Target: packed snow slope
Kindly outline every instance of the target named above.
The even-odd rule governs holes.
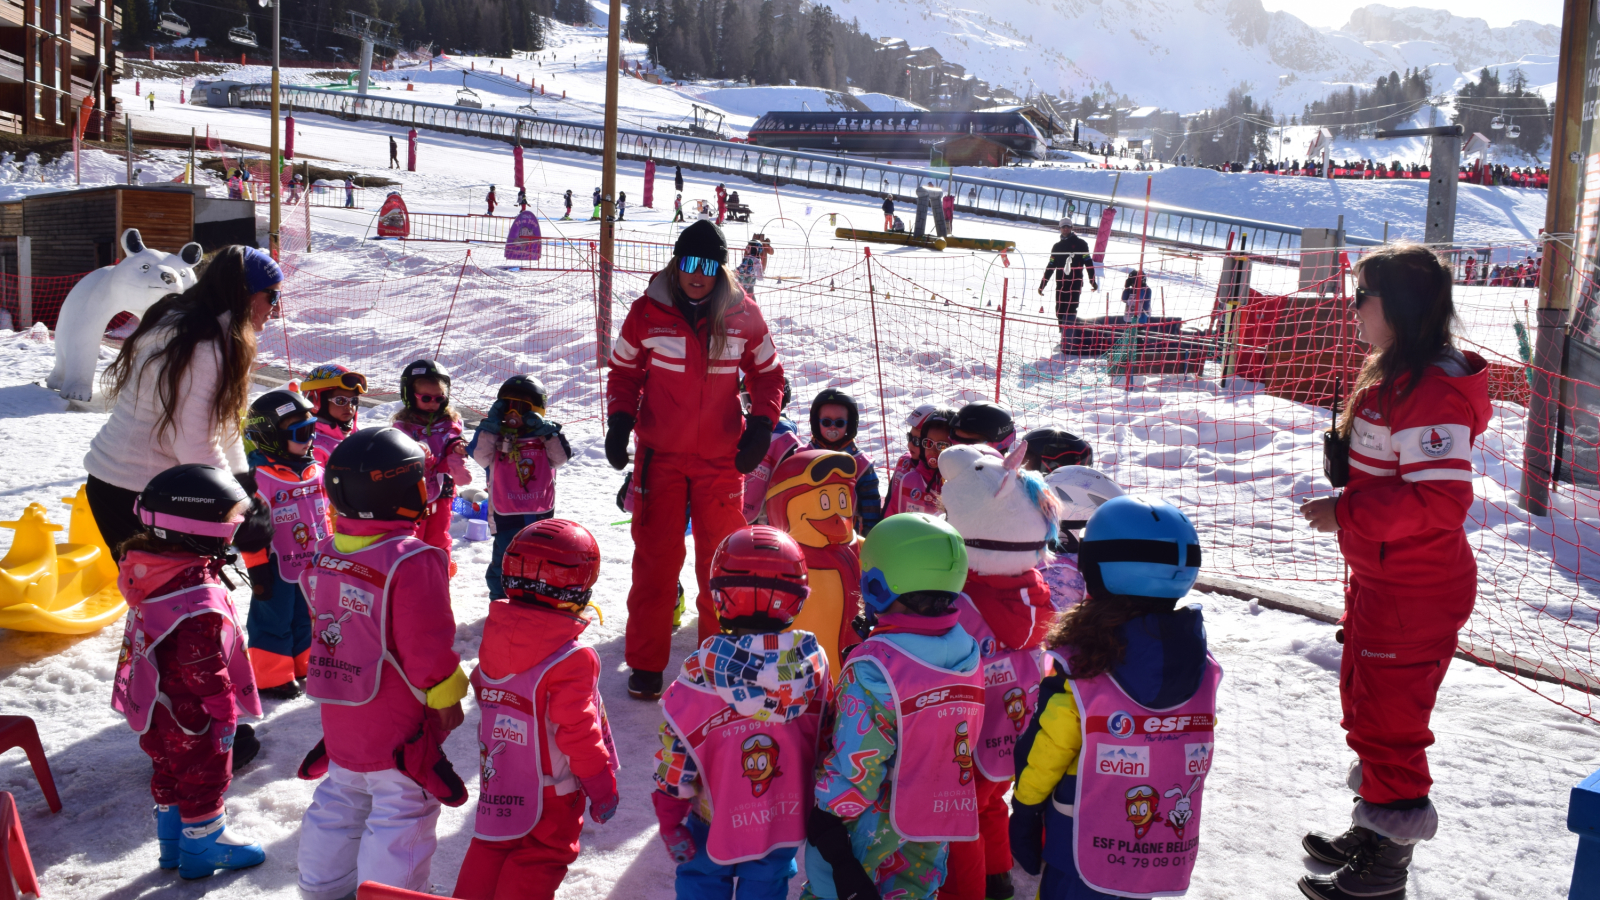
[[[1335,85],[1372,83],[1378,76],[1417,65],[1433,69],[1435,90],[1453,91],[1460,79],[1486,65],[1506,67],[1528,57],[1556,57],[1560,27],[1523,21],[1504,28],[1491,28],[1483,20],[1452,15],[1447,11],[1374,5],[1353,9],[1349,24],[1337,31],[1319,31],[1288,12],[1268,12],[1258,0],[1156,0],[1135,4],[1093,2],[1089,0],[1026,0],[978,7],[958,0],[837,0],[835,11],[875,36],[904,38],[913,46],[931,45],[978,77],[1025,95],[1032,87],[1078,94],[1113,89],[1147,105],[1157,104],[1187,112],[1214,105],[1240,83],[1280,112],[1298,112],[1306,102],[1323,97]]]

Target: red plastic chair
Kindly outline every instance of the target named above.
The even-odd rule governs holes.
[[[40,891],[14,798],[10,793],[0,792],[0,900],[18,900],[18,890],[24,895],[38,896]]]
[[[37,780],[52,812],[57,814],[62,807],[48,762],[42,747],[36,725],[29,716],[0,716],[0,753],[19,747],[25,750]]]
[[[403,889],[381,884],[376,882],[369,881],[359,884],[356,896],[357,900],[413,900],[413,898],[431,898],[435,895]]]

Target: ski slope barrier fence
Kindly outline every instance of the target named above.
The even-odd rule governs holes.
[[[992,216],[1052,225],[1065,216],[1091,231],[1098,226],[1106,206],[1116,207],[1112,234],[1136,238],[1145,233],[1151,241],[1211,250],[1232,249],[1241,243],[1265,259],[1297,258],[1301,227],[1151,203],[1147,223],[1144,204],[1125,194],[1120,206],[1106,196],[956,174],[940,178],[923,169],[849,158],[620,127],[617,140],[619,156],[747,178],[759,185],[795,185],[882,197],[915,204],[918,184],[934,179],[954,196],[956,214]],[[594,154],[602,153],[605,132],[600,126],[514,112],[468,108],[393,97],[361,96],[339,91],[282,84],[280,100],[297,115],[322,113],[350,120],[371,120],[409,128],[470,135],[535,147],[545,147]],[[240,89],[240,106],[259,109],[270,108],[270,85],[253,85]],[[858,122],[860,130],[896,130],[895,118],[880,113]],[[1346,237],[1352,246],[1377,243],[1354,237]]]
[[[755,292],[794,389],[788,413],[805,430],[810,398],[825,385],[850,391],[863,408],[858,445],[887,473],[905,449],[905,415],[923,402],[953,407],[975,399],[996,400],[1014,413],[1021,431],[1052,423],[1084,436],[1096,448],[1096,465],[1132,492],[1176,502],[1196,520],[1204,543],[1205,572],[1339,606],[1345,568],[1333,536],[1310,533],[1297,510],[1302,501],[1333,492],[1321,473],[1321,432],[1330,425],[1335,392],[1351,384],[1363,356],[1340,271],[1302,291],[1294,268],[1256,264],[1245,282],[1224,254],[1148,249],[1149,322],[1127,324],[1121,292],[1139,252],[1114,243],[1096,291],[1086,287],[1071,340],[1084,355],[1063,355],[1051,291],[1037,292],[1046,257],[1027,254],[937,254],[807,246],[780,242]],[[317,363],[337,362],[363,370],[377,391],[395,391],[401,365],[421,355],[436,358],[453,372],[457,402],[482,411],[506,376],[521,372],[539,376],[552,392],[551,415],[578,435],[601,433],[605,381],[597,359],[597,248],[589,241],[544,240],[538,262],[509,264],[498,247],[343,240],[340,253],[290,253],[281,313],[261,339],[262,360],[301,373]],[[1583,403],[1600,408],[1600,382],[1562,382],[1561,481],[1551,490],[1551,515],[1531,516],[1517,502],[1530,385],[1525,338],[1537,298],[1534,286],[1486,286],[1479,279],[1456,287],[1461,346],[1490,362],[1493,417],[1474,454],[1476,500],[1466,526],[1479,563],[1480,594],[1462,640],[1525,687],[1599,722],[1593,695],[1573,684],[1600,690],[1595,661],[1600,594],[1600,425]],[[618,242],[613,328],[670,255],[666,244]],[[1495,248],[1498,258],[1533,255],[1530,247]]]

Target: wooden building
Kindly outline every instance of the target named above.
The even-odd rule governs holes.
[[[107,140],[116,110],[111,91],[118,69],[118,55],[114,41],[121,15],[112,0],[0,0],[0,132],[69,137],[79,111],[87,112],[86,136]]]

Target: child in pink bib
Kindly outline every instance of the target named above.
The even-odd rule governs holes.
[[[1118,496],[1104,504],[1088,521],[1079,552],[1089,596],[1062,615],[1046,639],[1053,668],[1042,684],[1039,710],[1017,747],[1018,770],[1010,825],[1012,854],[1025,871],[1041,875],[1040,900],[1094,897],[1167,897],[1186,893],[1199,851],[1205,782],[1213,755],[1217,689],[1223,672],[1208,653],[1199,605],[1176,606],[1198,576],[1200,553],[1194,528],[1180,512],[1168,504]]]
[[[826,657],[811,632],[787,630],[808,592],[808,574],[801,547],[787,534],[767,525],[745,526],[725,539],[714,554],[710,587],[723,633],[707,637],[663,696],[662,749],[658,751],[653,799],[663,841],[675,862],[677,900],[708,900],[738,895],[741,900],[782,900],[797,869],[795,852],[806,836],[823,713],[832,696]]]
[[[950,842],[976,840],[979,828],[974,746],[984,726],[983,678],[977,642],[960,626],[952,606],[967,578],[967,554],[960,535],[945,520],[910,512],[882,519],[861,548],[863,604],[877,616],[877,627],[849,655],[838,686],[837,713],[829,754],[822,760],[807,827],[806,898],[889,897],[918,900],[937,893],[944,882]]]

